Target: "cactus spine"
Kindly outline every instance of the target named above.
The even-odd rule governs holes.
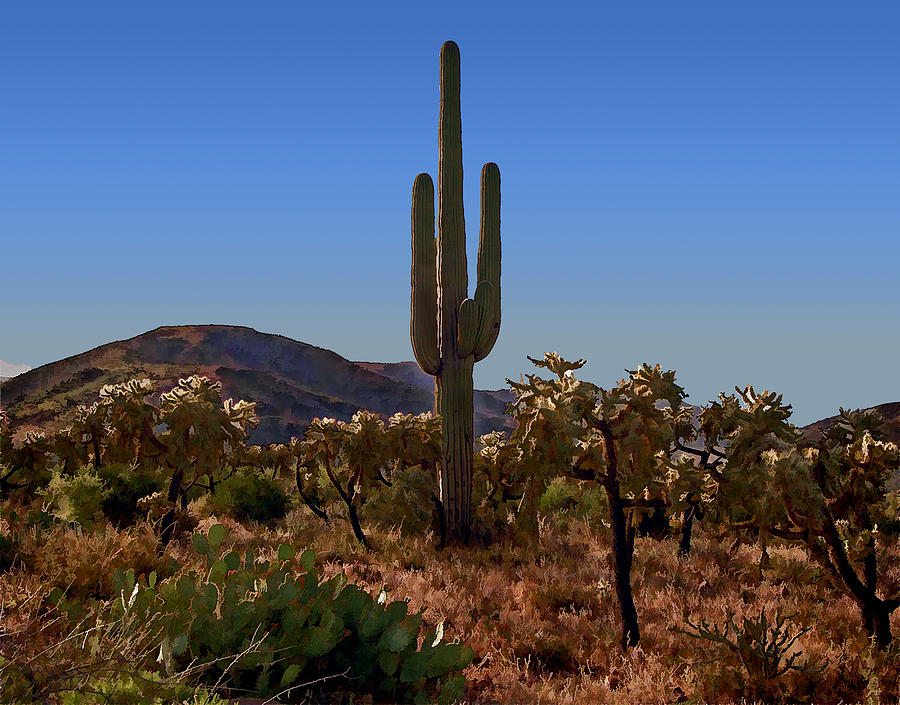
[[[411,340],[416,359],[423,371],[435,377],[435,412],[441,415],[443,452],[439,478],[440,496],[446,518],[448,536],[452,540],[467,540],[470,528],[473,455],[473,364],[488,355],[500,331],[500,171],[495,163],[484,164],[481,176],[481,217],[476,288],[473,298],[467,298],[468,283],[463,202],[463,173],[461,135],[459,48],[453,41],[446,41],[440,52],[440,80],[438,230],[435,242],[434,192],[431,177],[425,172],[415,178],[412,197]]]

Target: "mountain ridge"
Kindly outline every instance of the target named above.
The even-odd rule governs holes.
[[[414,361],[390,362],[350,361],[333,351],[278,334],[261,332],[249,327],[215,324],[162,326],[130,338],[113,341],[0,381],[0,406],[8,411],[18,436],[30,429],[55,430],[69,423],[75,406],[95,402],[102,385],[121,382],[134,377],[148,377],[157,384],[153,399],[174,386],[179,378],[201,373],[222,382],[223,396],[257,402],[260,425],[251,433],[251,443],[281,442],[303,434],[311,418],[326,416],[347,420],[361,407],[388,417],[395,412],[419,413],[433,409],[433,378],[422,371]],[[514,427],[511,418],[505,415],[506,406],[514,397],[509,389],[474,390],[475,435]],[[890,402],[866,408],[878,411],[885,417],[889,441],[900,444],[900,402]],[[839,417],[831,416],[799,428],[808,438],[815,439]]]
[[[121,382],[134,377],[148,377],[156,383],[156,395],[173,387],[179,378],[199,373],[222,382],[223,396],[257,402],[260,424],[251,434],[250,443],[284,442],[292,436],[301,436],[312,417],[330,416],[347,420],[360,407],[387,416],[397,412],[419,413],[433,409],[433,378],[416,377],[410,370],[417,363],[355,363],[330,350],[280,335],[260,332],[246,326],[208,325],[162,326],[125,340],[114,341],[36,368],[0,384],[0,405],[9,412],[17,435],[29,429],[54,430],[67,424],[76,405],[94,402],[102,385]],[[475,391],[475,434],[511,427],[502,393]],[[387,376],[374,370],[379,366],[387,369]],[[400,372],[411,380],[405,382]]]
[[[900,445],[900,402],[889,402],[859,409],[863,411],[876,411],[885,419],[885,430],[888,441]],[[824,433],[830,427],[839,419],[839,415],[834,415],[802,427],[805,436],[811,440],[818,441]]]

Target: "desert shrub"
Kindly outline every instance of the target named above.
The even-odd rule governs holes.
[[[608,512],[606,498],[602,490],[593,483],[561,477],[557,477],[550,482],[538,502],[538,507],[542,512],[576,517],[596,525],[608,517]]]
[[[102,504],[102,510],[105,516],[117,526],[124,527],[133,524],[141,513],[138,509],[138,503],[140,499],[163,489],[165,484],[160,472],[140,466],[136,468],[120,464],[109,464],[95,472],[105,483],[108,493]]]
[[[55,473],[48,486],[41,494],[52,502],[55,515],[66,521],[79,524],[85,527],[93,527],[103,516],[103,506],[110,493],[107,483],[93,469],[83,468],[71,476]]]
[[[142,671],[136,675],[121,674],[114,677],[93,679],[78,687],[77,691],[71,691],[61,694],[61,705],[168,705],[172,703],[181,703],[185,705],[225,705],[226,701],[222,700],[218,695],[208,693],[203,688],[195,688],[182,684],[168,682],[155,673],[148,671]]]
[[[406,535],[418,534],[432,526],[435,515],[435,506],[431,496],[436,490],[434,479],[417,467],[408,467],[392,472],[390,478],[391,486],[378,485],[374,486],[362,507],[362,512],[369,521],[397,527]]]
[[[23,505],[6,502],[0,509],[0,557],[0,575],[13,567],[16,560],[20,558],[23,548],[27,543],[34,544],[34,538],[40,535],[43,531],[48,529],[55,523],[61,523],[59,519],[44,511],[39,501],[33,499],[32,503]]]
[[[109,602],[111,620],[129,616],[135,625],[156,625],[160,661],[168,673],[176,673],[189,664],[203,668],[201,681],[265,697],[290,687],[326,677],[332,685],[394,701],[415,697],[420,701],[446,701],[462,697],[465,681],[460,671],[472,661],[473,650],[460,644],[442,642],[443,625],[425,635],[422,645],[417,647],[422,614],[409,614],[406,601],[387,602],[384,591],[376,599],[355,585],[349,585],[343,573],[323,582],[315,569],[315,557],[309,549],[298,558],[290,544],[280,545],[275,561],[257,560],[252,551],[223,553],[219,550],[227,531],[219,524],[210,528],[208,535],[193,534],[192,547],[205,559],[203,567],[186,567],[171,578],[158,582],[155,574],[136,579],[134,570],[116,572],[113,579],[119,598]]]
[[[734,679],[739,691],[751,699],[766,702],[779,699],[785,692],[779,679],[790,671],[804,672],[811,665],[808,659],[798,663],[802,653],[793,649],[795,642],[806,633],[810,631],[811,627],[791,631],[790,616],[776,611],[774,622],[770,620],[762,609],[756,617],[742,617],[740,624],[736,624],[734,612],[729,615],[723,628],[704,619],[693,624],[685,615],[685,622],[689,630],[675,629],[679,633],[714,644],[737,657],[741,668],[725,666],[726,674]]]
[[[157,471],[141,467],[135,469],[125,464],[111,464],[100,468],[83,467],[70,476],[56,470],[43,495],[52,502],[54,514],[65,521],[77,523],[86,528],[92,528],[105,517],[119,527],[129,526],[146,513],[139,507],[139,500],[164,489],[164,479]]]
[[[47,587],[62,589],[73,600],[105,599],[113,594],[111,576],[117,568],[133,567],[140,575],[155,571],[160,575],[170,575],[173,570],[169,556],[158,551],[157,538],[148,524],[142,523],[125,530],[116,530],[108,525],[92,533],[60,525],[38,532],[23,532],[20,547],[20,557],[25,566],[43,581]]]
[[[290,507],[290,499],[277,481],[251,468],[241,468],[217,486],[215,494],[210,498],[209,506],[214,512],[227,514],[238,520],[250,520],[262,523],[268,523],[284,517]]]

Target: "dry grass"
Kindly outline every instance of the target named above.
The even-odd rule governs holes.
[[[749,696],[739,661],[726,650],[675,631],[684,626],[683,615],[722,624],[729,615],[754,615],[763,609],[791,613],[796,629],[812,627],[794,646],[813,667],[804,672],[790,672],[772,686],[767,701],[845,703],[895,700],[900,661],[896,654],[874,655],[863,632],[858,610],[849,598],[839,596],[820,570],[798,548],[770,548],[771,566],[760,575],[758,548],[743,545],[733,554],[699,530],[689,558],[676,557],[677,540],[638,539],[632,578],[641,629],[641,648],[622,653],[616,598],[611,585],[607,533],[571,519],[558,523],[543,518],[538,543],[530,548],[504,539],[490,545],[435,552],[432,535],[405,537],[391,528],[367,527],[375,550],[360,550],[344,522],[327,525],[297,509],[275,531],[223,519],[230,532],[226,542],[273,555],[279,542],[313,548],[326,575],[342,571],[353,581],[373,591],[385,588],[393,599],[409,599],[411,610],[422,610],[429,625],[444,621],[447,637],[465,640],[475,650],[475,660],[466,672],[471,703],[607,703],[740,702]],[[0,577],[0,599],[7,605],[2,625],[9,630],[22,599],[68,582],[78,595],[100,597],[108,594],[106,579],[114,567],[131,563],[139,572],[164,571],[167,558],[158,556],[146,527],[91,535],[64,529],[51,529],[42,548],[29,547],[23,561]],[[180,560],[194,560],[184,536],[172,546],[171,554]],[[896,555],[886,582],[898,582]],[[217,520],[212,516],[199,522],[202,531]],[[893,633],[900,632],[896,613]]]

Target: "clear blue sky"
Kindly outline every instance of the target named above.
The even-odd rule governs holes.
[[[853,407],[900,400],[900,3],[780,2],[543,3],[533,11],[518,3],[304,3],[298,2],[6,3],[0,31],[0,294],[0,359],[37,366],[163,325],[198,323],[240,324],[332,349],[350,359],[389,361],[413,359],[409,340],[410,194],[416,173],[437,171],[438,53],[443,40],[454,39],[461,50],[463,139],[470,273],[474,277],[480,165],[495,160],[502,173],[502,333],[491,355],[476,366],[476,386],[494,389],[531,368],[525,357],[550,350],[590,360],[583,377],[607,387],[644,360],[674,370],[696,404],[746,383],[783,392],[800,424]]]

